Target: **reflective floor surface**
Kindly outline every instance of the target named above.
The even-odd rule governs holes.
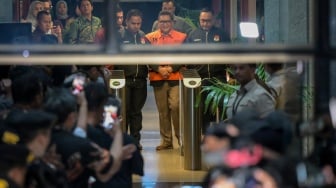
[[[155,147],[160,144],[159,125],[158,115],[153,94],[151,87],[148,87],[148,95],[147,100],[145,106],[143,110],[143,129],[141,132],[142,137],[141,142],[143,147],[142,154],[144,158],[145,164],[144,170],[146,174],[142,177],[136,176],[133,177],[133,187],[138,188],[177,188],[184,187],[182,188],[193,187],[200,187],[199,185],[206,173],[206,170],[184,170],[184,158],[181,154],[180,149],[177,143],[177,140],[174,140],[174,149],[168,150],[156,151]]]

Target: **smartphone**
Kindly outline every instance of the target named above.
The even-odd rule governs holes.
[[[57,28],[55,27],[60,26],[62,29],[62,23],[59,21],[57,20],[53,22],[53,28]]]
[[[111,105],[106,105],[108,106],[104,106],[104,120],[102,124],[102,126],[106,129],[111,129],[116,122],[118,121],[118,117],[117,113],[118,111],[118,107]]]
[[[81,92],[84,88],[85,80],[85,76],[83,75],[75,75],[75,76],[72,83],[72,89],[73,87],[72,93],[76,95],[77,94]]]

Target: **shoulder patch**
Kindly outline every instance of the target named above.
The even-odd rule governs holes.
[[[4,179],[0,179],[0,188],[8,188],[9,186],[8,182]]]

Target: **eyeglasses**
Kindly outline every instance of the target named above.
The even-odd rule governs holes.
[[[213,21],[210,19],[200,19],[200,22],[205,23],[211,23]]]
[[[159,23],[162,24],[167,24],[172,23],[172,20],[160,20]]]

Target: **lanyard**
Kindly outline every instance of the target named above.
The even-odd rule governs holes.
[[[237,95],[233,103],[232,112],[233,117],[236,113],[240,103],[245,96],[247,92],[246,89],[242,88],[240,92],[239,90],[237,93]],[[244,94],[240,97],[239,101],[238,99],[241,93],[242,94]]]

